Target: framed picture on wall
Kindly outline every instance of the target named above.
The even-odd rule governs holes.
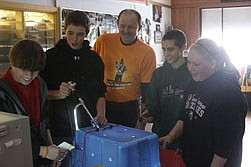
[[[162,31],[154,31],[154,43],[161,43],[162,37]]]
[[[156,31],[161,31],[160,26],[159,24],[156,24]]]
[[[159,22],[160,23],[161,22],[162,14],[162,7],[157,5],[152,5],[153,11],[153,19],[155,22]]]

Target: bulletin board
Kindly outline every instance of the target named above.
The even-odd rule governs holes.
[[[116,33],[118,32],[117,23],[118,15],[107,14],[103,13],[94,12],[86,11],[82,11],[87,14],[90,20],[90,31],[86,39],[90,41],[90,46],[93,46],[97,38],[101,35],[107,33]],[[149,18],[142,17],[142,27],[139,32],[138,37],[142,41],[147,44],[150,44],[151,37],[151,33],[150,27],[151,23]],[[68,13],[69,13],[77,9],[61,8],[60,17],[60,22],[61,30],[60,35],[61,33],[61,38],[65,38],[64,25],[64,19]]]
[[[87,37],[87,41],[88,39],[90,43],[90,46],[93,46],[96,40],[101,34],[108,33],[114,33],[118,32],[117,23],[118,16],[109,14],[86,11],[82,11],[86,13],[90,20],[90,31]],[[68,14],[77,9],[61,8],[61,17],[60,15],[61,21],[61,38],[63,38],[65,37],[64,24],[64,19],[66,16]]]

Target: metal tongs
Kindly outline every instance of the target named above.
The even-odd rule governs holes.
[[[83,106],[85,110],[91,119],[92,126],[96,128],[97,130],[98,131],[100,127],[99,127],[98,123],[93,117],[86,106],[83,99],[80,96],[76,90],[73,92],[75,92],[77,96],[80,103],[77,104],[74,108],[74,118],[75,126],[76,130],[79,130],[77,118],[77,109],[78,107]],[[76,84],[76,82],[70,81],[68,83],[71,87],[75,88]]]
[[[98,132],[100,128],[98,124],[98,123],[93,117],[86,106],[83,99],[80,97],[78,99],[80,103],[77,104],[74,108],[74,118],[75,126],[76,130],[79,130],[77,118],[77,108],[81,106],[83,106],[83,107],[91,119],[92,126],[96,128],[96,129]]]

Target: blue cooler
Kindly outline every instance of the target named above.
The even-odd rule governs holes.
[[[137,129],[119,125],[109,123],[105,126],[101,128],[97,132],[96,128],[92,127],[83,128],[76,131],[75,135],[75,139],[74,143],[75,147],[74,166],[77,167],[89,167],[99,165],[106,167],[160,167],[159,155],[158,138],[156,134],[142,130]]]

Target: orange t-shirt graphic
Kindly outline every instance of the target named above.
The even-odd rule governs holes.
[[[124,45],[121,43],[119,33],[115,34],[104,34],[98,38],[93,48],[101,57],[105,65],[105,72],[104,77],[107,88],[106,98],[108,101],[119,102],[125,102],[138,99],[141,94],[140,91],[140,83],[149,83],[151,78],[152,74],[156,67],[156,61],[155,54],[152,48],[142,42],[138,39],[133,45]]]

